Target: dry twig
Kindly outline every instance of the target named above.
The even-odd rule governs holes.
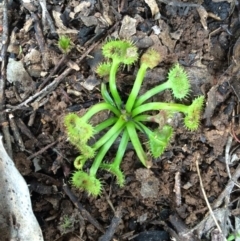
[[[68,185],[64,183],[63,188],[64,192],[66,193],[73,203],[80,211],[83,217],[85,218],[100,231],[103,233],[104,233],[104,231],[103,227],[99,224],[97,220],[93,218],[90,214],[83,206],[78,200],[76,196],[73,194]]]
[[[12,130],[15,141],[17,142],[19,146],[21,151],[24,151],[25,149],[25,147],[21,136],[17,125],[16,124],[13,114],[9,114],[9,119],[11,130]]]
[[[5,95],[6,75],[6,69],[7,57],[6,55],[9,38],[8,19],[8,10],[7,6],[8,2],[7,0],[4,0],[2,8],[3,14],[2,24],[3,24],[2,40],[1,59],[1,63],[0,84],[0,125],[2,126],[2,130],[6,144],[7,151],[10,157],[12,157],[12,147],[11,140],[9,132],[9,125],[6,117],[6,113],[4,112],[5,106]]]
[[[25,135],[35,143],[36,143],[41,146],[41,144],[35,137],[31,132],[29,129],[22,120],[23,119],[17,118],[15,121],[18,127],[24,135]]]
[[[41,154],[47,150],[48,149],[55,145],[58,141],[59,140],[55,141],[47,145],[37,152],[28,157],[27,159],[30,160],[35,157]]]
[[[8,106],[10,109],[15,110],[19,109],[24,106],[28,106],[26,105],[31,102],[38,97],[41,96],[41,99],[45,97],[47,95],[54,89],[55,89],[62,80],[70,73],[72,69],[71,68],[67,68],[61,75],[56,78],[52,82],[39,92],[38,92],[31,96],[27,99],[18,105],[16,106]]]
[[[40,22],[38,17],[35,13],[31,12],[31,16],[34,22],[34,26],[36,39],[38,43],[42,56],[42,62],[45,69],[46,70],[50,69],[49,68],[49,62],[48,49],[46,44],[45,41],[41,27]]]
[[[223,201],[226,197],[227,196],[229,196],[232,191],[232,190],[235,185],[236,182],[237,184],[237,181],[240,176],[240,165],[238,165],[233,175],[232,174],[232,178],[228,181],[228,183],[222,192],[215,201],[212,206],[214,209],[219,207],[221,206]]]
[[[99,238],[99,241],[111,241],[114,234],[115,233],[117,228],[121,221],[122,213],[121,209],[119,208],[115,213],[115,215],[112,220],[110,225],[107,230],[105,234]]]
[[[60,60],[54,68],[46,79],[45,78],[39,87],[38,90],[39,92],[49,81],[56,73],[61,65],[62,65],[67,58],[67,55],[64,54]]]
[[[159,0],[157,1],[162,2],[168,5],[178,7],[199,7],[202,5],[198,4],[192,3],[187,3],[176,0],[169,0],[171,1],[167,0]]]
[[[181,176],[179,171],[177,171],[175,175],[175,180],[174,191],[176,195],[176,204],[178,207],[181,206]]]
[[[201,190],[203,194],[204,198],[209,210],[210,214],[212,217],[219,232],[222,236],[223,237],[224,237],[221,227],[220,227],[216,218],[214,214],[211,206],[209,202],[205,191],[204,188],[200,172],[199,168],[199,164],[198,161],[200,158],[200,154],[198,153],[196,157],[196,162],[197,174],[198,172],[199,179]],[[226,241],[227,241],[225,237],[224,239]]]
[[[232,140],[233,140],[232,136],[229,136],[226,144],[225,151],[225,160],[227,172],[230,179],[231,179],[231,175],[229,167],[229,165],[231,158],[230,153],[230,149],[232,144]]]
[[[70,73],[72,69],[71,68],[67,68],[61,75],[56,78],[48,85],[45,88],[31,96],[27,99],[18,105],[16,106],[12,106],[8,105],[7,107],[13,110],[21,109],[21,107],[25,106],[29,103],[36,99],[37,97],[41,97],[36,101],[38,101],[47,95],[54,89],[58,86],[61,81]],[[99,43],[101,41],[98,41],[89,47],[81,57],[80,56],[79,63],[80,63]]]
[[[107,194],[105,189],[103,187],[103,192],[108,203],[114,213],[116,212],[116,211],[109,197],[110,195]]]
[[[46,23],[46,19],[50,28],[50,31],[53,36],[56,36],[57,34],[53,21],[47,9],[46,2],[46,0],[39,0],[39,4],[41,5],[42,11],[42,19],[44,30],[48,29],[47,28]]]

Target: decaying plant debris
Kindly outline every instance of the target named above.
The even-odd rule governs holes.
[[[227,238],[239,232],[239,187],[238,183],[239,175],[239,87],[240,65],[239,0],[191,0],[187,1],[175,0],[130,1],[124,0],[115,1],[75,0],[64,1],[46,0],[37,1],[1,0],[0,5],[0,47],[1,51],[0,98],[0,122],[5,148],[26,181],[30,191],[33,211],[39,223],[45,240],[148,240],[157,236],[164,240],[172,238],[179,240],[214,240]],[[196,96],[205,95],[206,102],[200,128],[195,132],[186,131],[183,127],[181,115],[175,115],[173,121],[175,131],[169,146],[161,157],[154,160],[151,170],[143,169],[129,144],[121,167],[126,177],[126,185],[120,189],[111,175],[105,172],[98,173],[105,185],[102,195],[94,198],[68,185],[73,169],[73,161],[78,152],[69,143],[64,133],[63,117],[71,111],[82,116],[90,106],[101,102],[100,89],[101,79],[94,73],[98,65],[102,60],[101,51],[102,44],[112,38],[126,38],[134,42],[141,54],[149,47],[154,47],[162,56],[162,61],[154,70],[148,71],[140,95],[159,83],[164,82],[169,69],[175,63],[181,64],[188,74],[192,89],[190,96],[182,101],[188,105]],[[123,98],[127,99],[136,75],[139,65],[122,68],[117,75],[117,86]],[[64,53],[58,48],[58,40],[63,34],[71,38],[72,46],[70,52]],[[177,102],[171,96],[171,92],[165,91],[163,95],[156,96],[152,101]],[[99,123],[108,118],[108,113],[101,113],[92,120],[93,124]],[[115,157],[114,150],[105,157],[110,161]],[[118,139],[113,146],[117,151],[119,143]],[[209,210],[206,201],[211,205],[212,214]],[[9,178],[13,175],[7,172]]]

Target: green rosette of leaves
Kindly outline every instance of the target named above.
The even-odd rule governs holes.
[[[99,169],[107,171],[116,177],[117,184],[122,187],[125,183],[125,176],[121,169],[121,163],[123,159],[129,143],[134,149],[138,158],[144,167],[151,168],[151,159],[160,157],[170,142],[174,130],[169,124],[169,119],[174,112],[181,112],[184,116],[184,124],[187,129],[191,131],[197,130],[199,126],[201,113],[204,102],[204,96],[197,97],[189,106],[178,103],[151,102],[151,98],[167,89],[171,90],[173,95],[177,100],[181,100],[189,96],[190,89],[190,85],[187,74],[183,68],[178,64],[174,65],[168,74],[167,81],[158,85],[139,96],[139,92],[141,88],[147,70],[155,68],[161,60],[160,54],[153,49],[148,49],[140,58],[140,66],[137,73],[135,81],[126,101],[123,101],[121,94],[117,88],[117,82],[116,77],[119,67],[130,66],[137,62],[139,58],[136,46],[132,42],[125,40],[111,40],[103,45],[102,50],[105,61],[97,67],[96,73],[103,78],[108,78],[108,83],[101,83],[101,93],[103,101],[93,106],[82,116],[71,113],[66,115],[64,119],[68,140],[79,150],[80,154],[74,161],[74,165],[77,170],[72,174],[71,181],[72,185],[94,196],[101,194],[103,182],[98,176]],[[91,118],[101,111],[109,111],[109,118],[94,126],[91,125]],[[108,153],[117,139],[121,140],[115,156],[112,160],[108,157]],[[148,122],[154,122],[160,125],[153,130],[148,126]],[[86,170],[85,166],[86,162],[90,162],[91,166]],[[144,136],[148,141],[143,141],[139,136]],[[159,111],[159,114],[155,115],[154,111]]]

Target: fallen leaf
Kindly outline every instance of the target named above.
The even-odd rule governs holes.
[[[150,7],[152,15],[153,16],[155,20],[160,19],[161,15],[159,11],[158,5],[157,4],[155,0],[145,0],[146,4]]]

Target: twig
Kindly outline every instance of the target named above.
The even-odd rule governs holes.
[[[179,241],[192,240],[197,240],[194,236],[193,232],[189,232],[189,230],[188,228],[178,215],[178,214],[175,213],[175,214],[169,216],[169,221],[174,229],[167,225],[166,224],[165,229],[175,240]]]
[[[9,155],[12,159],[12,147],[11,140],[9,132],[9,125],[7,121],[6,114],[4,111],[5,107],[5,95],[6,75],[6,67],[7,57],[6,55],[9,38],[8,17],[8,9],[7,7],[8,1],[6,0],[3,1],[2,11],[3,17],[2,22],[3,26],[2,39],[1,60],[2,60],[1,66],[0,81],[0,125],[2,126],[2,130],[6,144],[6,148]]]
[[[30,140],[31,138],[32,142],[37,143],[40,147],[41,145],[41,144],[35,137],[31,132],[29,129],[22,120],[23,119],[17,118],[16,121],[16,123],[18,127],[24,135],[26,135]]]
[[[177,171],[175,175],[175,180],[174,191],[176,195],[176,203],[177,207],[181,206],[181,176],[179,171]]]
[[[62,64],[67,58],[67,55],[63,55],[59,62],[58,63],[54,68],[47,78],[43,81],[43,83],[39,86],[38,90],[41,90],[45,85],[52,77],[57,71]],[[100,42],[100,40],[90,46],[79,59],[78,62],[78,64],[82,62],[85,58]]]
[[[109,205],[115,214],[115,212],[116,212],[114,207],[110,199],[108,194],[107,194],[105,189],[103,187],[103,192],[107,201]]]
[[[81,211],[83,217],[85,218],[100,231],[103,233],[104,233],[104,231],[103,227],[99,224],[97,220],[93,218],[90,214],[83,206],[78,200],[76,196],[72,193],[68,185],[64,183],[63,188],[64,191],[68,196],[76,207]]]
[[[65,61],[67,57],[68,56],[64,54],[60,60],[54,68],[46,79],[44,79],[44,80],[39,87],[38,90],[39,91],[45,86],[48,81],[49,83],[49,81],[55,74],[64,61]]]
[[[231,133],[237,142],[240,143],[240,141],[236,135],[235,131],[234,131],[232,127],[231,132]]]
[[[31,114],[29,118],[28,124],[27,124],[30,128],[34,123],[34,122],[37,112],[35,109]]]
[[[62,80],[63,79],[69,74],[72,69],[71,68],[67,68],[64,72],[48,85],[43,89],[32,96],[31,96],[23,102],[16,106],[9,106],[8,104],[8,108],[12,109],[13,110],[19,109],[23,106],[25,106],[30,102],[31,102],[39,96],[44,97],[59,84]],[[96,46],[101,42],[99,41],[98,41],[90,46],[80,58],[79,60],[79,64]]]
[[[58,141],[59,140],[55,141],[52,143],[51,143],[44,147],[42,149],[28,157],[27,159],[29,160],[41,154],[51,147],[55,145]]]
[[[230,180],[231,178],[232,180],[232,176],[230,170],[229,165],[231,162],[231,157],[232,157],[230,153],[231,143],[232,145],[232,138],[233,140],[232,136],[229,136],[229,137],[226,144],[225,153],[225,157],[226,169]],[[240,185],[236,182],[235,181],[235,185],[239,187],[240,189]]]
[[[211,231],[211,241],[223,241],[223,238],[221,232],[220,234],[218,229],[215,229]]]
[[[1,2],[0,5],[0,52],[2,48],[2,38],[3,24],[3,2]],[[0,57],[0,62],[1,60],[1,55]]]
[[[213,208],[215,209],[221,206],[222,203],[226,196],[229,196],[232,191],[232,190],[235,185],[236,182],[237,184],[237,181],[240,176],[240,165],[238,165],[238,166],[235,171],[235,172],[232,176],[232,177],[228,182],[228,183],[222,192],[215,201],[212,205]]]
[[[198,153],[196,157],[196,165],[197,171],[199,178],[199,179],[201,190],[203,194],[204,198],[209,210],[210,214],[212,217],[218,230],[222,236],[224,236],[221,228],[218,223],[218,221],[217,221],[210,204],[207,197],[206,192],[205,192],[202,180],[199,168],[199,164],[198,160],[200,159],[200,154]],[[225,237],[224,239],[226,241],[227,241]]]
[[[9,107],[13,110],[19,109],[23,106],[27,106],[27,104],[35,99],[40,96],[43,98],[44,97],[49,94],[49,92],[53,90],[66,76],[70,73],[72,69],[71,68],[67,68],[61,75],[56,78],[52,82],[39,92],[38,92],[32,96],[31,96],[27,99],[18,105],[16,106],[7,106]]]
[[[119,208],[115,213],[115,215],[112,220],[111,223],[106,232],[103,236],[100,237],[98,241],[111,241],[113,236],[116,231],[117,228],[121,221],[122,213],[121,209]]]
[[[240,143],[240,141],[236,135],[236,134],[234,130],[233,124],[231,124],[231,133],[236,141],[239,143]]]
[[[229,167],[229,163],[230,163],[231,156],[229,155],[232,142],[232,138],[233,140],[232,136],[229,136],[226,144],[225,151],[225,157],[226,169],[229,177],[231,180],[231,175]]]
[[[91,51],[98,45],[99,45],[100,41],[100,40],[96,42],[89,47],[79,59],[78,63],[82,62],[83,60],[83,58],[84,60],[86,56],[88,56]]]
[[[233,136],[238,143],[240,143],[240,140],[238,139],[234,130],[235,120],[236,117],[235,110],[233,110],[232,117],[232,121],[230,125],[230,132],[232,136],[233,134]],[[237,108],[237,113],[239,111]]]
[[[67,55],[63,55],[63,56],[58,63],[54,68],[47,78],[43,81],[43,83],[39,86],[38,90],[41,90],[45,85],[52,77],[57,71],[62,64],[67,58]],[[85,57],[89,55],[89,54],[100,42],[100,40],[96,42],[91,45],[79,59],[78,62],[78,64],[82,62],[85,58]]]
[[[194,227],[186,233],[182,234],[185,235],[183,236],[191,234],[197,234],[197,235],[200,241],[202,236],[202,235],[207,233],[215,228],[215,222],[214,224],[213,219],[211,215],[211,214],[208,213],[208,215],[204,217],[205,218],[201,221]],[[215,209],[213,212],[215,217],[217,217],[217,219],[221,221],[221,220],[225,219],[225,216],[230,214],[228,212],[228,211],[225,206],[221,208]],[[186,240],[185,238],[184,241]]]
[[[171,6],[182,7],[199,7],[202,5],[198,4],[192,3],[187,3],[176,0],[169,0],[171,1],[167,0],[159,0],[157,1],[162,2],[166,4]]]
[[[48,51],[45,41],[42,31],[38,16],[35,13],[31,12],[31,16],[34,22],[34,27],[36,39],[38,43],[42,56],[42,62],[45,70],[48,70],[49,68],[49,64]]]
[[[19,146],[21,151],[24,151],[25,149],[25,147],[21,136],[19,132],[18,126],[17,126],[15,121],[14,118],[13,114],[9,114],[9,120],[11,129],[16,142],[17,142]]]
[[[39,0],[39,2],[41,6],[42,10],[42,13],[43,25],[46,30],[46,18],[48,23],[48,24],[50,28],[50,31],[53,36],[56,36],[57,35],[55,27],[52,19],[47,9],[46,4],[46,0]]]

